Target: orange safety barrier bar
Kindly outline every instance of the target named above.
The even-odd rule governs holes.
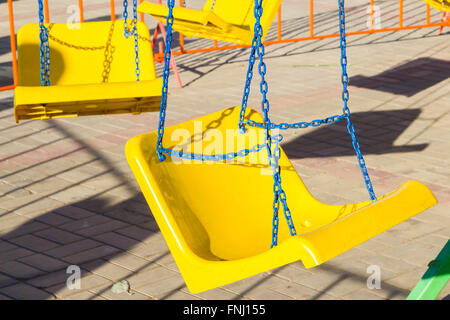
[[[347,32],[347,36],[406,30],[427,28],[434,27],[441,28],[445,26],[450,26],[450,19],[443,19],[437,23],[431,23],[430,5],[426,5],[426,24],[404,26],[404,22],[403,11],[404,7],[403,0],[399,0],[399,20],[398,27],[394,27],[377,29],[374,28],[374,12],[375,0],[370,0],[370,28],[367,30],[351,32]],[[276,26],[277,24],[277,35],[276,40],[265,41],[264,44],[266,45],[323,39],[338,37],[339,33],[316,35],[314,31],[314,0],[310,0],[309,5],[309,37],[285,38],[282,37],[282,30],[281,7],[278,12]],[[17,69],[16,46],[14,23],[13,4],[12,0],[8,0],[8,9],[10,30],[12,61],[14,83],[6,86],[0,87],[0,91],[14,89],[17,84]],[[181,33],[179,36],[179,50],[172,53],[176,55],[224,50],[246,47],[245,45],[225,45],[219,46],[217,41],[213,41],[213,47],[200,48],[187,50],[185,47],[184,37]],[[50,21],[48,0],[44,0],[44,15],[46,24]],[[110,0],[111,20],[115,21],[115,0]],[[79,0],[80,16],[80,21],[84,22],[84,15],[83,0]],[[155,58],[158,62],[162,57],[162,53],[156,53]],[[179,0],[179,6],[183,6],[183,0]],[[140,19],[144,22],[144,15],[141,14]]]

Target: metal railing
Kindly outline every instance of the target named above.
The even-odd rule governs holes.
[[[375,0],[368,0],[370,8],[369,16],[370,20],[369,28],[366,30],[347,32],[347,36],[362,35],[377,33],[428,28],[441,28],[445,26],[450,26],[450,19],[441,18],[441,21],[432,23],[431,18],[430,5],[424,4],[424,8],[426,8],[424,23],[418,24],[405,25],[404,21],[404,0],[399,0],[398,5],[398,21],[396,26],[385,28],[375,28],[374,19]],[[339,33],[315,33],[315,23],[314,0],[309,0],[309,31],[307,36],[299,37],[283,37],[283,33],[281,13],[281,7],[279,8],[276,23],[276,39],[272,40],[268,40],[263,43],[266,45],[297,42],[304,41],[315,40],[339,37]],[[13,75],[14,83],[6,86],[0,87],[0,91],[9,90],[14,89],[17,84],[18,75],[17,66],[17,58],[13,8],[13,0],[8,0],[8,10],[10,30],[10,37]],[[217,40],[212,40],[212,45],[207,47],[188,49],[185,44],[184,37],[181,33],[179,36],[179,50],[173,50],[173,54],[177,55],[233,49],[247,47],[244,45],[231,44],[219,45]],[[48,0],[44,0],[44,8],[45,22],[49,23],[50,21]],[[115,4],[114,0],[110,0],[110,11],[111,21],[114,21],[116,16]],[[78,4],[80,11],[80,22],[84,22],[84,15],[83,0],[78,0]],[[162,53],[155,53],[155,61],[161,61]],[[179,0],[179,6],[183,6],[183,0]],[[141,13],[140,18],[144,22],[144,14]]]

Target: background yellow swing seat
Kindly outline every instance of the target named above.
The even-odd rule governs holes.
[[[216,0],[213,10],[210,10],[212,5],[212,0],[208,0],[205,4],[202,10],[198,10],[180,7],[174,7],[173,12],[174,20],[173,25],[173,29],[188,37],[194,37],[205,38],[246,45],[251,45],[253,34],[253,28],[255,20],[253,11],[254,5],[254,0]],[[261,24],[263,28],[263,32],[262,41],[264,39],[281,4],[282,0],[265,0],[263,3],[263,15],[261,19]],[[168,13],[168,5],[144,2],[138,7],[138,11],[150,14],[165,24]]]
[[[163,162],[159,161],[156,152],[157,131],[130,138],[125,149],[128,162],[138,182],[173,256],[190,291],[196,293],[223,285],[299,260],[308,268],[321,264],[354,247],[436,204],[437,200],[426,186],[416,181],[409,181],[377,201],[343,205],[329,205],[319,202],[310,194],[283,151],[280,160],[282,181],[297,232],[297,236],[290,236],[286,221],[280,208],[278,246],[270,250],[272,227],[273,182],[272,171],[267,163],[267,154],[265,150],[238,160],[223,162],[196,162],[191,160],[180,161],[169,156]],[[239,107],[227,109],[190,121],[166,128],[163,143],[167,149],[184,143],[186,152],[217,154],[251,147],[256,144],[264,143],[263,129],[250,128],[241,136],[236,131],[239,117]],[[231,144],[231,149],[213,151],[212,144],[225,146],[231,142],[230,133],[236,133],[236,141],[241,139],[241,143]],[[247,109],[247,119],[261,121],[262,117],[255,111]],[[189,139],[183,142],[179,137],[192,138],[192,144]]]
[[[437,10],[440,11],[450,12],[450,0],[424,0],[425,2]]]
[[[156,76],[148,28],[142,23],[138,22],[140,70],[140,81],[136,81],[135,65],[134,37],[125,38],[123,21],[87,22],[79,24],[67,24],[59,23],[47,25],[49,29],[50,67],[50,86],[42,87],[40,79],[39,34],[39,24],[35,23],[23,26],[18,33],[18,85],[15,89],[14,110],[16,122],[28,119],[37,119],[46,120],[51,118],[109,114],[150,112],[159,111],[161,97],[162,79]]]

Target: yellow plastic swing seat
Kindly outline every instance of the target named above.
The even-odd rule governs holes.
[[[434,8],[439,11],[443,11],[450,12],[450,0],[424,0],[425,2]]]
[[[50,64],[50,86],[43,87],[40,80],[39,25],[35,23],[26,25],[18,31],[18,85],[15,90],[14,109],[16,122],[29,119],[39,119],[46,120],[51,118],[125,113],[139,114],[137,113],[159,111],[161,97],[162,79],[156,76],[148,28],[142,23],[138,22],[140,81],[136,81],[136,70],[134,43],[134,37],[124,38],[124,21],[104,21],[75,24],[65,24],[61,23],[46,25],[49,29]]]
[[[196,293],[223,285],[299,260],[309,269],[331,259],[434,205],[437,201],[430,190],[419,182],[409,181],[377,201],[343,205],[329,205],[319,202],[310,194],[283,151],[280,160],[282,182],[295,226],[298,235],[291,237],[281,208],[279,227],[278,246],[270,250],[272,229],[273,181],[272,172],[267,163],[267,153],[265,149],[242,158],[220,162],[199,162],[195,160],[182,160],[168,156],[163,162],[159,161],[156,152],[157,131],[130,138],[125,149],[128,162],[135,176],[190,291]],[[236,129],[239,117],[239,107],[226,109],[191,121],[165,128],[164,147],[204,154],[217,154],[249,148],[256,144],[264,144],[264,133],[262,129],[248,128],[246,134],[240,135]],[[247,119],[261,121],[262,117],[254,110],[247,110]]]
[[[253,11],[254,5],[254,0],[216,0],[213,11],[211,10],[212,0],[208,0],[205,4],[202,10],[197,10],[180,7],[175,7],[173,11],[174,18],[173,29],[188,37],[194,37],[205,38],[246,45],[250,45],[253,37],[253,27],[255,20]],[[263,3],[263,15],[261,19],[261,24],[263,28],[263,33],[262,40],[264,39],[281,4],[281,0],[265,0]],[[165,24],[168,13],[168,9],[167,5],[144,2],[138,7],[138,11],[150,14]]]

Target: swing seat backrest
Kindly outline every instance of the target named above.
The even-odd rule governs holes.
[[[254,0],[215,0],[213,11],[215,14],[228,23],[238,26],[244,26],[249,27],[253,32],[253,27],[255,22],[254,13]],[[263,32],[266,34],[282,1],[283,0],[264,0],[262,3],[263,11],[263,15],[260,22],[263,28]],[[210,11],[214,0],[208,0],[205,4],[203,8],[204,11]]]
[[[113,82],[136,82],[135,68],[136,70],[134,43],[134,37],[125,38],[123,21],[112,22],[108,21],[75,24],[66,24],[60,23],[47,25],[49,29],[50,63],[50,86],[61,85],[94,84]],[[24,25],[18,32],[18,86],[40,86],[39,27],[37,23]],[[140,80],[151,80],[156,79],[153,57],[148,28],[140,21],[138,25],[139,41],[139,54]]]
[[[173,25],[173,29],[188,37],[195,37],[204,38],[246,45],[251,45],[253,37],[253,33],[255,20],[254,15],[254,0],[217,0],[212,11],[212,1],[207,1],[202,10],[198,10],[181,7],[173,7],[173,14],[174,18]],[[263,14],[261,20],[263,31],[262,39],[264,39],[281,4],[281,0],[263,0]],[[165,24],[169,11],[167,5],[159,4],[145,1],[139,5],[138,11],[142,13],[148,13],[160,21]]]

